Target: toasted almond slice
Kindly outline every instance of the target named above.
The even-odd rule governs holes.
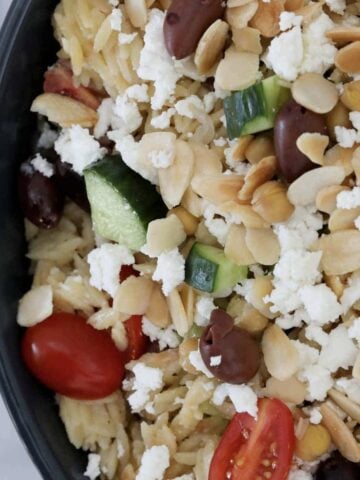
[[[240,29],[232,28],[232,34],[233,34],[232,38],[236,48],[238,51],[242,51],[249,52],[260,55],[262,53],[263,49],[261,42],[261,35],[259,29],[249,27],[245,27]]]
[[[296,144],[297,148],[305,155],[314,163],[319,165],[323,165],[324,153],[329,143],[329,137],[318,133],[304,133],[297,138]]]
[[[134,27],[144,29],[147,22],[147,16],[148,12],[145,0],[124,0],[125,5],[125,9],[130,21]]]
[[[287,221],[294,211],[294,206],[288,201],[286,187],[278,181],[270,181],[265,183],[256,189],[253,195],[252,204],[253,209],[265,220],[270,224],[279,223]]]
[[[326,36],[332,40],[332,41],[337,42],[346,43],[360,40],[360,27],[352,26],[337,26],[326,32]]]
[[[338,100],[338,92],[335,84],[327,80],[321,75],[317,73],[305,73],[297,78],[290,88],[295,101],[304,107],[316,113],[324,114],[330,112],[335,106]]]
[[[343,410],[354,420],[360,423],[360,405],[354,402],[342,393],[335,389],[331,389],[328,393],[329,397]]]
[[[329,405],[328,402],[326,402],[320,406],[320,411],[322,415],[322,423],[328,430],[334,443],[344,457],[348,460],[354,462],[360,462],[360,446],[356,441],[352,433],[343,421]]]
[[[298,10],[303,7],[304,3],[304,0],[285,0],[285,10],[291,12],[289,11],[293,12]]]
[[[195,309],[195,302],[196,298],[194,289],[185,283],[179,287],[179,291],[185,310],[187,316],[188,322],[189,327],[191,327],[194,321]]]
[[[351,209],[335,209],[331,214],[329,218],[328,225],[329,230],[332,232],[343,230],[352,229],[356,227],[354,223],[356,219],[360,216],[360,207]]]
[[[245,157],[251,164],[255,164],[260,162],[264,158],[275,155],[275,151],[273,142],[271,138],[267,135],[262,135],[258,135],[250,142],[245,151]]]
[[[145,277],[139,277],[131,276],[121,283],[114,298],[113,308],[118,312],[133,315],[143,315],[147,310],[154,284],[151,280]]]
[[[193,151],[194,157],[194,166],[193,179],[198,176],[211,175],[217,175],[222,173],[223,167],[221,162],[217,154],[209,149],[207,145],[192,142],[188,145],[190,145]]]
[[[352,82],[345,84],[343,94],[342,92],[341,99],[342,103],[350,110],[356,111],[360,111],[360,79]]]
[[[147,232],[146,251],[147,254],[153,257],[159,256],[163,252],[171,250],[177,247],[186,240],[186,234],[183,225],[179,218],[173,214],[165,218],[154,220],[149,223]]]
[[[315,169],[305,173],[293,182],[288,189],[288,197],[291,203],[296,206],[304,206],[315,202],[318,192],[326,186],[341,184],[345,177],[345,172],[342,167],[332,166],[327,167],[323,167]]]
[[[240,175],[231,175],[207,175],[202,177],[198,176],[192,180],[191,185],[193,191],[201,197],[210,202],[217,205],[230,201],[236,201],[238,197],[238,193],[244,184],[244,177]]]
[[[145,314],[148,319],[155,325],[160,328],[166,328],[170,323],[170,315],[166,299],[159,284],[155,284],[152,291],[147,309]]]
[[[229,25],[224,21],[218,19],[205,31],[198,44],[195,54],[194,61],[200,74],[208,72],[214,65],[219,58],[225,46],[229,29]]]
[[[194,166],[194,156],[191,147],[185,141],[177,140],[175,158],[173,164],[167,168],[161,169],[159,171],[159,179],[160,191],[164,201],[168,208],[170,208],[179,205],[186,190],[189,187],[193,172]]]
[[[245,241],[248,248],[254,257],[256,261],[262,265],[274,265],[278,261],[280,254],[280,246],[279,241],[277,237],[274,232],[270,229],[249,229],[249,227],[246,231]]]
[[[190,214],[197,218],[201,217],[203,210],[203,202],[201,198],[190,188],[192,187],[188,187],[185,192],[182,199],[181,204],[186,210],[190,212]]]
[[[182,302],[180,294],[178,289],[173,289],[167,298],[167,301],[172,321],[179,335],[183,337],[186,334],[190,327],[184,306]]]
[[[263,219],[250,205],[240,205],[233,201],[222,204],[220,210],[226,217],[227,213],[231,215],[231,221],[234,223],[239,224],[243,223],[246,228],[270,228],[270,224]]]
[[[247,26],[249,22],[254,15],[258,7],[258,0],[252,0],[244,5],[232,8],[227,8],[226,13],[226,19],[229,24],[232,28],[236,28],[239,29]]]
[[[326,122],[329,135],[332,140],[336,141],[335,126],[341,126],[347,128],[352,128],[352,125],[350,121],[349,115],[349,111],[345,105],[339,100],[335,107],[326,115]]]
[[[325,213],[330,214],[336,209],[336,198],[338,194],[342,191],[350,190],[350,188],[346,186],[340,185],[334,185],[332,186],[325,187],[318,192],[315,203],[318,210]]]
[[[345,230],[332,233],[328,235],[323,235],[312,247],[313,250],[318,251],[322,251],[321,265],[326,274],[331,275],[340,275],[354,272],[360,268],[360,231],[356,230]]]
[[[336,275],[328,275],[324,274],[324,281],[329,288],[333,291],[338,299],[341,299],[345,289],[345,285],[340,276]]]
[[[283,401],[288,403],[292,403],[298,405],[304,402],[306,394],[306,385],[298,380],[294,375],[287,380],[281,381],[273,377],[271,377],[267,380],[265,389],[266,391],[266,396],[277,398]]]
[[[312,2],[312,1],[298,9],[293,12],[297,15],[302,16],[303,18],[302,22],[303,26],[306,26],[313,22],[316,18],[320,16],[323,11],[323,6],[322,2]]]
[[[272,325],[265,330],[262,341],[262,349],[264,356],[264,362],[270,374],[278,380],[283,381],[290,379],[297,371],[299,366],[299,354],[295,347],[288,337],[281,328],[276,325]]]
[[[241,200],[251,200],[254,192],[259,186],[272,179],[276,172],[277,168],[277,162],[275,156],[271,156],[262,159],[261,161],[251,167],[245,178],[245,182],[244,185],[240,191],[238,197]]]
[[[191,338],[188,338],[183,340],[179,347],[179,361],[182,368],[187,372],[193,375],[198,375],[198,371],[192,364],[189,359],[190,353],[198,350],[198,340],[195,336]]]
[[[233,48],[231,48],[226,51],[225,56],[220,62],[215,73],[215,83],[222,89],[231,91],[244,89],[254,84],[257,78],[259,66],[259,56],[253,53],[247,52],[238,52]]]
[[[280,15],[284,10],[284,0],[271,0],[270,2],[266,2],[260,1],[257,11],[253,17],[250,22],[250,26],[258,29],[264,37],[271,38],[275,36],[280,32],[280,28],[279,23]]]
[[[199,220],[183,207],[179,206],[180,207],[176,207],[169,211],[168,215],[172,215],[173,214],[177,216],[183,225],[186,235],[192,236],[195,232],[199,223]]]
[[[324,166],[337,166],[343,168],[346,176],[352,174],[353,170],[352,157],[353,159],[353,153],[357,147],[347,148],[342,147],[337,144],[331,148],[326,151],[323,160]]]
[[[43,321],[53,313],[53,292],[50,285],[44,285],[33,288],[24,295],[20,301],[17,316],[17,322],[20,326],[27,327],[33,326]]]
[[[336,67],[340,70],[345,73],[356,73],[360,72],[360,41],[355,41],[344,47],[338,51],[335,57],[335,63]]]
[[[256,262],[252,254],[248,248],[245,241],[246,231],[245,227],[241,225],[231,225],[226,240],[224,251],[225,255],[234,262],[239,265],[250,265],[256,263]]]
[[[75,125],[79,125],[85,128],[91,128],[95,126],[98,120],[97,112],[78,101],[72,98],[57,94],[51,93],[45,93],[38,96],[33,102],[31,107],[31,111],[47,117],[49,121],[58,125],[63,128],[67,128]]]
[[[276,314],[270,311],[271,304],[264,301],[264,298],[272,292],[273,288],[272,281],[271,277],[267,276],[259,276],[254,279],[251,285],[250,291],[248,293],[247,300],[259,311],[266,317],[271,319],[276,317]]]

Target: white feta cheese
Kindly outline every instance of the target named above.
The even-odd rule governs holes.
[[[184,474],[184,475],[173,478],[172,480],[194,480],[194,476],[191,472],[191,474]]]
[[[326,4],[330,9],[332,11],[338,14],[343,15],[346,7],[346,1],[344,0],[326,0]]]
[[[360,344],[360,318],[356,318],[358,319],[355,319],[350,327],[349,326],[348,332],[349,338],[354,339]]]
[[[351,121],[354,127],[357,131],[360,131],[360,112],[358,111],[353,111],[349,113],[350,122]]]
[[[338,303],[337,298],[333,291],[325,284],[320,284],[318,285],[306,285],[299,290],[299,296],[308,314],[311,323],[322,326],[328,323],[336,321],[343,312],[342,306]]]
[[[107,131],[111,125],[113,116],[114,101],[110,98],[105,98],[101,103],[97,111],[98,115],[98,121],[96,125],[94,131],[94,135],[96,139],[100,138],[105,135]]]
[[[164,445],[154,446],[148,449],[146,449],[141,459],[141,464],[138,472],[134,480],[163,480],[165,471],[169,467],[170,463],[170,453],[168,447]]]
[[[354,222],[355,227],[359,230],[360,230],[360,216],[356,218]]]
[[[136,102],[130,99],[126,94],[117,97],[113,109],[114,115],[112,118],[112,128],[115,130],[120,130],[124,135],[129,134],[134,132],[141,126],[143,119],[139,109]]]
[[[198,114],[205,112],[204,105],[202,101],[198,96],[194,95],[190,95],[190,96],[184,99],[177,102],[174,106],[175,110],[179,115],[184,116],[188,118],[193,119],[197,118]]]
[[[344,148],[350,148],[354,146],[354,144],[360,141],[359,136],[359,132],[358,132],[354,129],[349,129],[345,127],[339,126],[335,126],[335,133],[336,139],[339,145]]]
[[[99,454],[91,453],[89,454],[88,455],[88,462],[86,470],[83,475],[86,476],[90,478],[90,480],[94,480],[100,476],[101,472],[100,466],[101,462],[101,458]]]
[[[119,5],[119,0],[108,0],[108,3],[113,6],[116,7]]]
[[[134,32],[130,34],[122,33],[121,32],[118,36],[119,42],[122,46],[123,45],[131,44],[137,36],[137,32]]]
[[[33,166],[35,170],[39,172],[46,177],[49,178],[53,176],[55,172],[54,166],[50,163],[38,153],[31,161],[31,165]]]
[[[204,217],[204,221],[205,225],[211,234],[218,240],[221,245],[225,245],[226,238],[229,231],[231,225],[226,222],[224,218],[218,218],[220,212],[215,206],[211,204],[207,204],[204,209],[203,215]]]
[[[318,407],[314,407],[309,409],[309,415],[310,413],[309,419],[310,423],[311,423],[316,425],[321,423],[322,419],[322,415],[319,408]]]
[[[305,471],[300,469],[295,469],[297,470],[293,470],[289,473],[289,477],[288,480],[313,480],[313,478],[311,474]]]
[[[307,394],[306,399],[310,401],[322,401],[326,399],[327,393],[332,387],[334,382],[332,378],[329,370],[323,366],[319,365],[310,365],[302,370],[298,375],[299,380],[307,382]]]
[[[174,158],[173,152],[164,150],[157,150],[159,151],[154,150],[149,153],[149,155],[151,162],[155,168],[159,169],[160,168],[167,168],[173,164]]]
[[[299,356],[299,363],[300,367],[302,367],[312,365],[318,362],[319,356],[319,352],[317,349],[310,346],[297,340],[293,340],[292,342],[296,349],[297,349]]]
[[[280,19],[279,23],[280,29],[281,31],[285,31],[290,29],[293,27],[300,27],[303,19],[303,17],[299,15],[297,15],[293,12],[289,12],[285,11],[280,14]]]
[[[328,339],[328,343],[322,348],[319,359],[319,364],[332,372],[336,372],[340,368],[346,369],[354,365],[358,351],[353,341],[349,337],[347,329],[342,323],[329,333]]]
[[[210,317],[213,310],[216,309],[213,298],[203,295],[202,295],[197,298],[196,302],[195,311],[195,317],[194,321],[196,325],[203,327],[207,326],[210,321]]]
[[[144,103],[149,102],[148,87],[146,84],[135,84],[133,85],[132,85],[126,89],[125,94],[126,95],[128,99],[134,100],[139,103],[142,102]]]
[[[53,312],[53,292],[50,285],[41,285],[43,286],[34,287],[25,294],[20,300],[17,315],[17,322],[20,326],[27,327],[33,326],[41,322],[50,316]]]
[[[160,350],[164,350],[166,348],[176,348],[180,343],[180,338],[172,325],[166,328],[160,328],[155,325],[145,316],[143,316],[142,323],[142,329],[143,333],[149,337],[152,342],[158,341]]]
[[[47,122],[43,125],[40,136],[37,143],[37,147],[39,148],[43,148],[47,149],[52,148],[55,142],[59,135],[57,131],[51,129],[50,125]]]
[[[123,17],[122,12],[119,8],[114,8],[111,13],[110,16],[110,23],[112,30],[117,31],[121,31]]]
[[[151,122],[151,126],[157,129],[166,129],[170,127],[171,119],[175,114],[176,112],[175,108],[170,108],[168,109],[157,116],[152,118]]]
[[[144,42],[144,46],[141,52],[139,66],[137,70],[138,76],[144,80],[149,80],[154,82],[155,93],[151,100],[151,105],[154,110],[160,110],[175,92],[176,83],[183,76],[176,70],[175,65],[165,46],[163,31],[163,25],[166,13],[154,8],[149,12],[149,21],[145,29]]]
[[[177,248],[167,252],[161,253],[159,257],[158,256],[157,266],[152,278],[156,281],[162,282],[162,289],[165,295],[168,296],[170,292],[184,281],[185,277],[185,261],[184,257],[180,253]]]
[[[218,147],[222,147],[226,146],[228,142],[227,141],[224,137],[220,137],[218,138],[213,140],[214,145]]]
[[[235,385],[226,383],[222,383],[216,388],[212,398],[212,402],[216,405],[222,405],[226,397],[229,397],[235,408],[236,412],[241,413],[247,413],[257,419],[257,414],[258,410],[257,403],[258,399],[257,396],[250,386],[246,385]]]
[[[210,366],[219,366],[221,364],[222,360],[222,355],[216,355],[218,356],[214,356],[210,357]]]
[[[203,100],[204,105],[205,109],[205,112],[208,114],[212,112],[215,106],[217,100],[217,96],[215,92],[210,92],[206,94],[205,93]]]
[[[286,330],[299,327],[303,325],[303,323],[309,323],[309,318],[307,313],[304,308],[299,308],[293,312],[295,313],[288,313],[283,315],[276,318],[275,322],[278,326],[284,330]]]
[[[305,334],[306,338],[317,343],[321,346],[325,346],[328,342],[328,335],[320,326],[314,325],[308,325],[305,330]]]
[[[214,375],[209,371],[202,358],[199,350],[195,350],[197,351],[191,351],[188,358],[189,358],[190,363],[194,366],[196,370],[203,373],[209,378],[214,378]]]
[[[126,246],[115,244],[106,243],[97,248],[96,248],[89,253],[87,259],[90,269],[90,284],[96,288],[105,291],[114,297],[119,284],[119,275],[122,265],[132,265],[135,261],[134,257]]]
[[[360,381],[359,379],[351,378],[341,378],[337,380],[336,379],[335,387],[341,392],[346,394],[349,398],[355,402],[355,403],[360,404]]]
[[[70,164],[75,172],[82,175],[85,168],[95,162],[104,157],[107,152],[107,149],[101,147],[98,141],[90,134],[89,130],[75,124],[74,126],[62,131],[54,146],[56,152],[60,155],[61,161]]]
[[[360,206],[360,187],[354,187],[352,190],[348,191],[343,191],[341,192],[337,195],[336,200],[337,208],[344,209],[352,209]]]
[[[149,367],[143,363],[139,362],[132,368],[135,377],[133,382],[132,389],[134,392],[128,397],[128,401],[131,407],[132,411],[136,413],[141,411],[150,400],[150,393],[154,391],[159,390],[163,387],[163,371],[157,368]]]
[[[360,275],[358,272],[354,272],[348,281],[348,286],[344,290],[340,300],[345,314],[360,298]]]

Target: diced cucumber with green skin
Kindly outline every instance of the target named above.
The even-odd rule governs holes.
[[[127,246],[133,250],[139,250],[146,241],[146,233],[149,222],[155,219],[165,217],[167,210],[159,194],[154,186],[129,168],[122,160],[120,156],[108,156],[88,168],[84,172],[87,193],[91,208],[92,221],[96,232],[103,237]]]
[[[224,99],[224,108],[229,138],[232,139],[245,135],[267,130],[273,128],[276,115],[281,107],[290,97],[290,90],[282,85],[277,76],[272,76],[244,90],[233,93]]]
[[[248,273],[248,268],[245,266],[239,266],[226,257],[223,251],[219,248],[199,243],[195,243],[192,248],[186,260],[185,269],[185,280],[189,285],[198,290],[210,293],[219,293],[224,292],[228,289],[234,287],[240,281],[246,278]]]

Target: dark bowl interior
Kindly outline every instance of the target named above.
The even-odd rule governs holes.
[[[67,439],[65,431],[58,415],[53,393],[40,386],[26,371],[20,355],[20,341],[22,332],[16,323],[17,302],[29,285],[28,266],[25,260],[25,247],[22,217],[18,207],[16,191],[16,176],[19,163],[32,153],[32,147],[36,133],[36,117],[28,111],[33,98],[41,92],[42,76],[46,67],[54,62],[56,49],[51,28],[51,14],[56,4],[56,0],[15,0],[3,27],[0,37],[0,215],[1,222],[0,239],[0,385],[2,394],[17,428],[33,459],[45,480],[86,480],[82,473],[86,463],[86,456],[72,447]]]

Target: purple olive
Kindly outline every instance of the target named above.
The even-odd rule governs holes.
[[[222,0],[173,0],[167,12],[164,23],[164,36],[166,47],[169,53],[177,59],[182,59],[194,53],[202,35],[212,23],[223,16],[225,9],[225,2]]]
[[[20,204],[27,219],[37,226],[44,229],[49,229],[55,227],[61,219],[64,205],[64,196],[57,184],[54,176],[50,177],[46,177],[35,169],[29,160],[21,164],[18,180],[18,187]]]
[[[87,212],[90,212],[90,205],[87,196],[85,182],[84,177],[80,176],[78,173],[73,170],[70,164],[62,162],[58,156],[56,162],[56,170],[57,174],[58,182],[64,194],[72,200],[84,210]]]
[[[207,367],[215,377],[225,382],[235,384],[247,383],[256,373],[259,367],[260,361],[260,353],[259,346],[247,331],[235,326],[232,317],[228,315],[225,311],[218,309],[212,312],[209,325],[203,333],[200,339],[200,343],[199,347],[202,358]]]
[[[275,150],[278,161],[281,174],[288,183],[291,183],[304,173],[318,166],[311,161],[296,147],[296,142],[299,136],[304,133],[314,133],[327,134],[326,119],[321,115],[308,110],[295,102],[294,100],[289,100],[281,109],[277,115],[275,122],[274,133]]]
[[[317,480],[360,480],[360,463],[353,463],[347,460],[337,451],[332,454],[332,456],[325,461],[320,464],[314,478]]]

